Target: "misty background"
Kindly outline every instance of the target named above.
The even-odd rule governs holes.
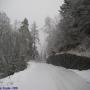
[[[44,32],[44,30],[42,30],[42,28],[44,24],[45,18],[47,17],[56,18],[54,17],[58,16],[59,12],[57,11],[60,9],[60,5],[62,5],[63,1],[64,0],[37,0],[39,1],[33,0],[22,0],[24,1],[20,0],[6,0],[8,1],[4,0],[0,0],[0,10],[1,12],[5,12],[10,19],[11,24],[15,24],[13,26],[19,27],[21,25],[17,25],[26,17],[28,19],[29,23],[29,28],[31,28],[31,24],[35,21],[36,22],[39,29],[39,37],[41,46],[38,46],[38,49],[41,54],[41,50],[43,54],[45,51],[44,51],[46,48],[46,40],[45,40],[47,36],[47,33]]]
[[[89,0],[75,0],[77,1],[69,0],[37,0],[39,1],[31,0],[10,0],[4,1],[6,0],[0,0],[0,58],[1,72],[4,73],[3,75],[7,76],[13,74],[16,72],[23,70],[27,67],[27,63],[31,60],[44,62],[58,66],[61,66],[72,69],[77,69],[81,70],[90,68],[90,59],[89,61],[90,55],[90,13]]]
[[[42,26],[44,23],[44,19],[48,16],[52,18],[59,13],[58,11],[60,8],[61,3],[62,5],[63,0],[36,0],[38,1],[34,0],[22,0],[24,1],[20,0],[6,0],[8,1],[4,0],[0,0],[0,11],[3,11],[7,13],[8,17],[10,17],[12,23],[16,22],[14,21],[16,20],[20,21],[24,18],[27,17],[27,20],[28,18],[30,25],[33,21],[37,21],[36,22],[38,26]]]

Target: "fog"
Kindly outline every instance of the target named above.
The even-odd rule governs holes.
[[[28,18],[30,24],[31,23],[34,21],[36,21],[36,22],[38,26],[42,26],[44,22],[45,17],[50,16],[48,17],[53,17],[59,13],[58,11],[60,8],[61,3],[62,5],[62,0],[0,0],[0,11],[2,11],[6,12],[6,13],[9,17],[10,18],[12,23],[16,20],[20,21],[24,18],[26,18],[24,17]]]
[[[30,27],[29,25],[30,28],[31,26],[31,24],[35,21],[37,25],[38,28],[42,28],[44,24],[44,21],[47,16],[53,18],[57,15],[59,14],[60,6],[63,2],[63,0],[0,0],[0,11],[1,11],[5,12],[10,19],[12,24],[15,23],[16,19],[18,22],[24,21],[22,20],[26,17],[28,19]],[[42,29],[38,29],[40,30],[39,32],[40,44],[42,45],[38,46],[38,49],[39,51],[44,53],[46,51],[44,51],[46,48],[47,43],[46,43],[45,39],[46,41],[46,37],[47,35],[43,31]]]

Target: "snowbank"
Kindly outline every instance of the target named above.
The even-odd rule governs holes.
[[[81,71],[75,70],[73,71],[78,74],[78,75],[84,79],[89,83],[90,83],[90,70],[85,70]]]

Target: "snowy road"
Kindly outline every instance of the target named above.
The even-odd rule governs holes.
[[[0,81],[0,87],[17,87],[19,88],[14,90],[90,90],[90,84],[87,83],[81,76],[70,70],[66,70],[65,68],[60,67],[56,67],[52,65],[41,63],[37,63],[31,62],[29,66],[28,64],[28,68],[25,70],[15,74],[9,78],[10,77],[5,78],[1,80]]]

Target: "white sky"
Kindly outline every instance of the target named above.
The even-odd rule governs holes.
[[[20,20],[20,21],[24,19],[25,17],[28,18],[29,22],[32,23],[34,21],[36,21],[37,25],[43,25],[43,24],[45,17],[46,17],[48,16],[53,18],[56,14],[57,15],[59,8],[62,3],[63,0],[0,0],[0,11],[2,11],[6,12],[6,13],[9,17],[11,20],[11,22],[14,22],[14,20]]]

